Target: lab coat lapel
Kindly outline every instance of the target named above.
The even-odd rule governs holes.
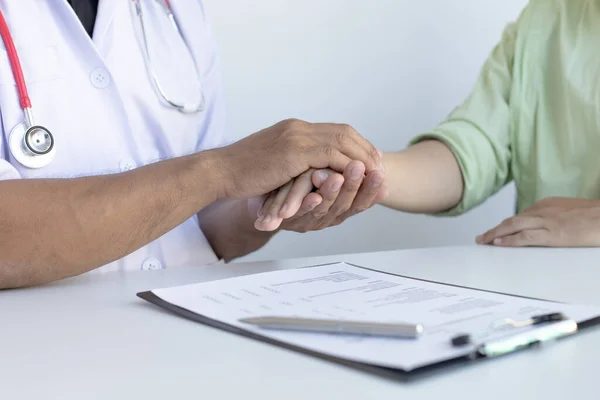
[[[94,43],[99,44],[101,43],[109,28],[113,19],[117,6],[124,0],[99,0],[97,15],[94,27],[93,39]]]

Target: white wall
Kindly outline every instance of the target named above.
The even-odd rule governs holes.
[[[203,0],[220,44],[231,131],[240,137],[261,129],[279,120],[292,117],[313,121],[345,122],[350,124],[382,150],[402,149],[412,136],[433,126],[452,110],[468,94],[483,62],[499,38],[506,23],[517,17],[527,0],[269,0],[249,1],[237,0]],[[461,217],[449,219],[404,214],[377,207],[350,220],[341,226],[307,234],[281,233],[261,250],[244,259],[252,260],[456,244],[472,243],[474,236],[513,213],[514,191],[511,185],[481,207]]]

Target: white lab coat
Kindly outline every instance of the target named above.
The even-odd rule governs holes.
[[[67,1],[17,0],[0,0],[0,6],[12,35],[20,58],[37,123],[46,126],[55,136],[56,156],[50,165],[40,169],[29,169],[20,165],[11,155],[7,145],[8,134],[24,118],[4,44],[0,52],[0,108],[3,139],[0,145],[0,179],[24,178],[71,177],[120,172],[160,160],[183,155],[219,146],[229,141],[224,130],[224,108],[217,52],[201,2],[197,0],[171,0],[172,7],[195,59],[191,59],[181,38],[172,27],[160,5],[155,0],[142,0],[153,65],[166,92],[180,102],[197,102],[198,95],[193,62],[200,68],[207,107],[203,113],[186,115],[162,105],[154,91],[146,70],[138,21],[134,16],[131,1],[119,0],[100,0],[92,41]],[[214,263],[218,260],[200,229],[197,217],[193,217],[162,237],[130,255],[97,270],[102,271],[137,269],[145,270]]]

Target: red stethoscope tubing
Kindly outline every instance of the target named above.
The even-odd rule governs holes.
[[[12,37],[2,12],[0,10],[0,36],[1,36],[5,46],[16,83],[20,100],[21,108],[24,110],[32,107],[22,69],[18,54],[15,47]]]
[[[23,72],[18,54],[16,50],[12,36],[2,12],[0,10],[0,36],[1,36],[5,46],[16,83],[20,100],[20,105],[23,110],[32,107],[30,97],[29,99],[28,91]],[[169,12],[171,10],[171,6],[169,0],[163,0]]]

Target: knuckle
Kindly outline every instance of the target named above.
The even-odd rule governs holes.
[[[340,127],[340,131],[344,133],[344,134],[348,136],[353,134],[356,132],[354,128],[351,125],[347,124],[340,124],[339,127]]]
[[[323,148],[323,151],[326,156],[331,158],[338,154],[338,150],[334,147],[328,146]]]
[[[337,226],[343,223],[348,217],[346,214],[342,214],[332,222],[330,226]]]
[[[333,205],[329,210],[329,214],[330,214],[336,217],[342,214],[348,210],[349,209],[349,205],[343,204],[339,204],[337,205]]]
[[[300,233],[305,233],[309,231],[307,224],[303,223],[293,223],[289,229],[289,230]]]
[[[360,188],[363,180],[362,179],[354,180],[350,178],[344,178],[344,182],[341,190],[345,193],[350,196],[351,196],[353,193],[355,197]]]
[[[536,235],[531,231],[522,231],[520,235],[520,239],[525,242],[532,242],[536,239]]]
[[[364,204],[360,204],[355,206],[352,208],[353,213],[358,214],[356,213],[361,213],[365,211],[369,208],[368,205]]]
[[[374,160],[378,160],[381,158],[379,154],[379,153],[375,147],[371,146],[370,145],[370,149],[369,153],[370,157]]]
[[[327,215],[327,211],[325,210],[320,210],[312,212],[312,216],[317,219],[321,219]]]
[[[334,138],[335,142],[342,146],[348,144],[350,140],[346,131],[342,129],[339,130],[334,133]]]
[[[283,126],[286,131],[295,131],[300,129],[303,128],[306,123],[303,121],[298,119],[292,118],[290,118],[283,121],[282,122]]]
[[[504,219],[503,225],[510,229],[512,228],[516,228],[518,225],[518,219],[514,217],[512,217],[505,220]]]
[[[301,144],[305,141],[305,137],[304,133],[307,123],[303,121],[292,119],[294,120],[287,120],[282,123],[282,128],[279,132],[279,136],[284,140],[296,144]]]

